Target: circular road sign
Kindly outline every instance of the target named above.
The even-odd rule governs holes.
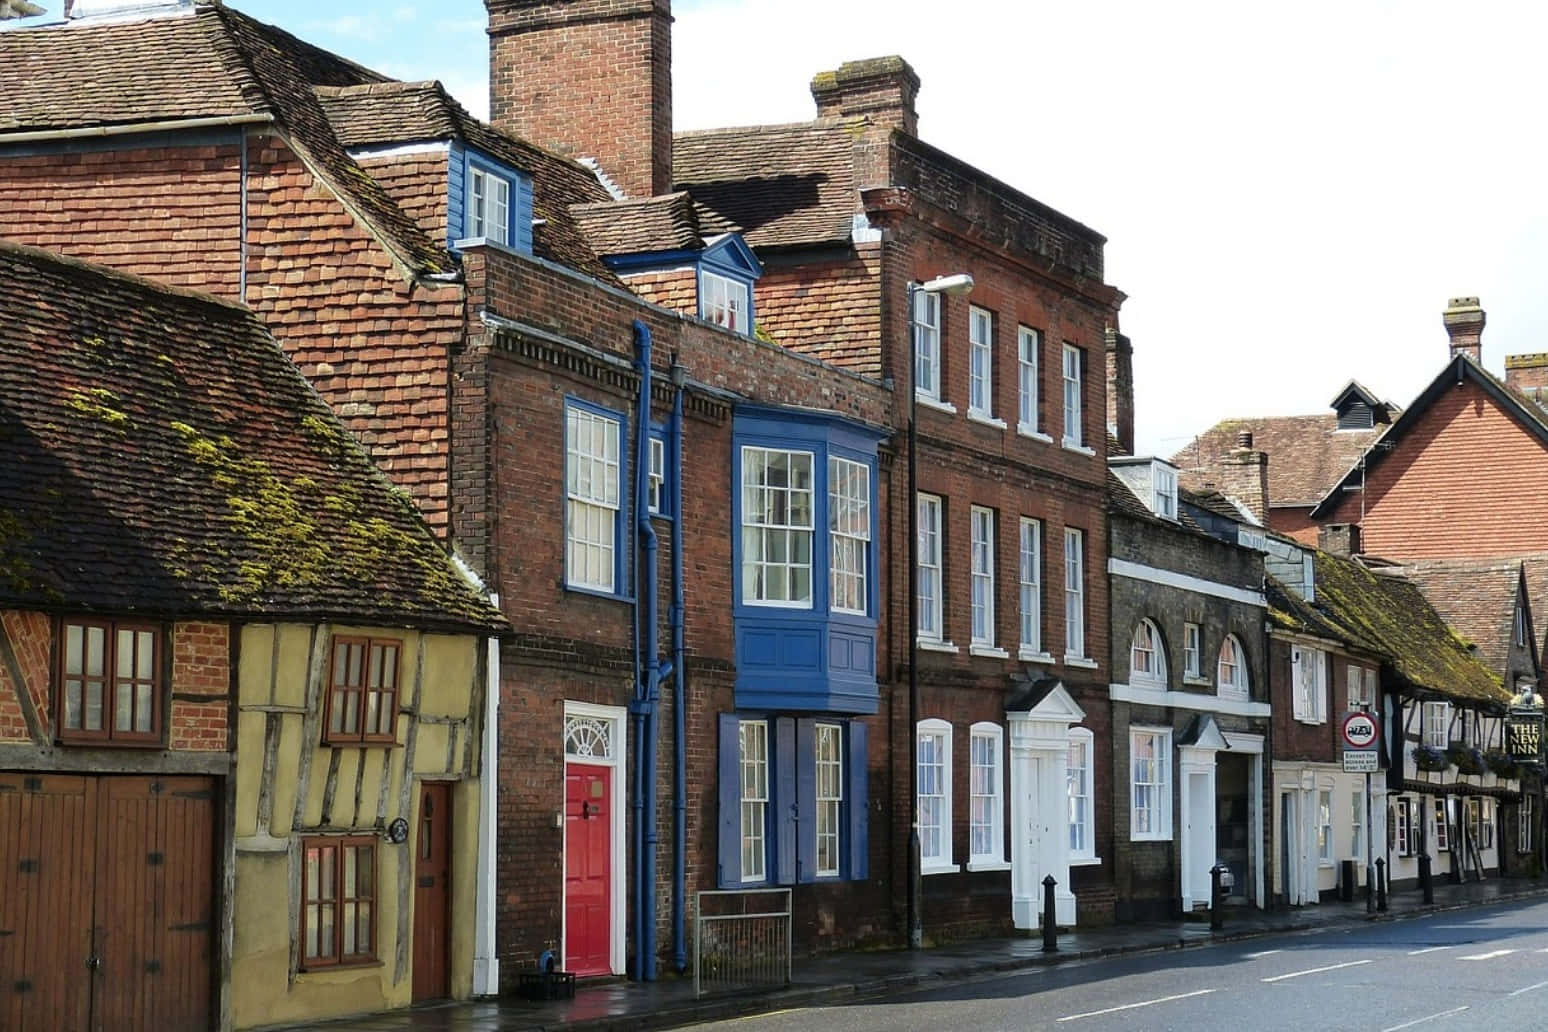
[[[1374,746],[1377,738],[1377,727],[1375,718],[1371,714],[1360,712],[1350,714],[1344,719],[1341,731],[1345,741],[1351,748],[1364,749]]]

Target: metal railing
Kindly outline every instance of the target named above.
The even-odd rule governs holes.
[[[789,986],[791,979],[791,892],[790,888],[754,890],[720,890],[696,892],[694,927],[694,988],[696,998],[712,993],[745,991],[749,989]]]

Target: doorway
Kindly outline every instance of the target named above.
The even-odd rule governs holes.
[[[602,766],[571,764],[566,767],[565,842],[565,899],[566,913],[565,970],[584,976],[610,973],[611,881],[612,769]]]
[[[419,795],[420,808],[415,856],[415,883],[412,992],[414,1002],[446,998],[450,995],[449,970],[449,898],[451,862],[451,784],[446,782],[426,782],[421,784]]]
[[[1214,865],[1216,841],[1216,803],[1213,771],[1205,772],[1188,771],[1186,775],[1186,790],[1188,794],[1188,825],[1185,831],[1187,838],[1184,849],[1191,862],[1185,866],[1188,880],[1186,897],[1193,907],[1208,905],[1211,893],[1211,869]]]
[[[1215,857],[1226,865],[1233,877],[1233,884],[1226,902],[1242,905],[1248,901],[1252,858],[1251,844],[1250,756],[1226,751],[1217,755],[1216,796],[1216,832]]]

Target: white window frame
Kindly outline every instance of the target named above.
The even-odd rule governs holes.
[[[779,608],[808,609],[812,608],[816,504],[815,457],[812,451],[745,445],[740,449],[742,503],[741,510],[741,600],[743,605]],[[773,483],[767,474],[782,456],[785,464],[786,483]],[[783,536],[785,559],[770,558],[768,546]],[[783,592],[772,591],[776,579],[769,572],[782,570]],[[796,470],[803,461],[806,472],[805,487],[799,486]],[[804,521],[798,519],[804,495]],[[805,562],[798,558],[804,541]],[[798,587],[804,571],[804,594]],[[774,518],[776,513],[783,511],[783,519]]]
[[[1041,436],[1039,407],[1040,393],[1039,372],[1040,368],[1041,332],[1025,325],[1018,327],[1018,432],[1030,436]]]
[[[1291,645],[1293,716],[1297,721],[1310,724],[1325,724],[1327,716],[1327,672],[1330,656],[1325,650],[1301,645]]]
[[[622,421],[578,404],[565,405],[566,476],[566,541],[565,584],[569,587],[615,593],[618,574],[617,541],[620,504]]]
[[[648,511],[653,515],[660,515],[662,511],[665,464],[665,441],[661,438],[653,436],[649,438],[648,453]]]
[[[1168,728],[1134,726],[1129,730],[1130,841],[1168,841],[1172,838],[1171,761],[1172,730]],[[1141,781],[1137,764],[1138,744],[1141,739],[1148,739],[1152,744],[1155,767],[1150,780]],[[1150,788],[1154,794],[1152,805],[1141,807],[1141,786]],[[1141,821],[1142,814],[1148,814],[1149,820]],[[1141,824],[1149,825],[1142,831]]]
[[[1022,659],[1042,656],[1041,609],[1042,522],[1033,518],[1021,517],[1019,521],[1019,563],[1018,570],[1020,626],[1019,652]]]
[[[938,403],[941,399],[941,300],[936,293],[915,289],[911,322],[914,357],[914,389],[915,395]]]
[[[844,783],[843,725],[816,721],[813,734],[815,795],[816,809],[815,819],[816,831],[815,877],[839,877],[842,869],[842,838]],[[824,864],[825,848],[831,863]]]
[[[993,315],[986,309],[973,305],[969,305],[969,414],[984,419],[993,419]]]
[[[1424,701],[1421,707],[1421,744],[1435,748],[1444,749],[1450,745],[1451,703],[1443,701]]]
[[[1247,668],[1245,652],[1239,639],[1233,634],[1227,634],[1223,640],[1217,656],[1216,682],[1218,695],[1239,698],[1247,698],[1250,693],[1250,678]],[[1234,661],[1228,667],[1227,658],[1228,651]]]
[[[1081,349],[1070,343],[1064,343],[1063,348],[1063,421],[1062,442],[1065,447],[1084,448],[1083,431],[1083,374]]]
[[[828,462],[828,520],[830,539],[830,611],[865,616],[869,605],[869,571],[871,532],[871,471],[867,464],[838,456],[830,456]]]
[[[970,825],[968,870],[1004,868],[1004,762],[1003,727],[991,722],[975,722],[970,729]],[[983,764],[981,753],[985,746],[990,763]]]
[[[1176,471],[1165,465],[1154,461],[1151,465],[1152,479],[1152,509],[1158,516],[1173,521],[1178,520],[1178,487]]]
[[[746,335],[751,333],[751,321],[748,315],[749,305],[749,290],[745,283],[703,268],[700,272],[700,318],[734,332]]]
[[[1481,853],[1495,848],[1493,801],[1490,797],[1467,797],[1466,804],[1466,818],[1474,847]]]
[[[920,492],[916,497],[918,512],[918,566],[915,579],[918,596],[919,626],[916,631],[917,640],[943,643],[944,587],[942,560],[944,531],[942,502],[941,497]]]
[[[1366,854],[1365,845],[1365,793],[1360,787],[1350,790],[1351,812],[1351,844],[1350,855],[1355,859],[1363,862]]]
[[[1534,809],[1533,796],[1528,793],[1523,793],[1518,808],[1518,822],[1517,853],[1526,854],[1533,852],[1533,843],[1535,831]]]
[[[740,822],[741,881],[746,884],[768,881],[768,833],[770,755],[769,750],[769,725],[767,720],[739,720],[739,732]],[[750,741],[755,742],[761,749],[749,750]]]
[[[1389,837],[1389,846],[1395,845],[1397,855],[1402,857],[1413,856],[1412,846],[1413,838],[1411,822],[1415,812],[1412,808],[1412,802],[1408,797],[1400,796],[1392,798],[1392,820]]]
[[[992,649],[995,644],[995,511],[979,506],[970,506],[971,644]]]
[[[1065,597],[1066,663],[1071,659],[1086,660],[1084,606],[1084,531],[1078,528],[1066,527],[1064,531],[1065,549]]]
[[[1436,798],[1430,815],[1433,831],[1432,838],[1437,852],[1448,852],[1450,848],[1450,814],[1446,798]]]
[[[1148,618],[1144,618],[1137,624],[1131,637],[1129,682],[1131,686],[1155,689],[1164,691],[1167,686],[1167,660],[1162,636],[1156,624]]]
[[[509,179],[489,170],[475,166],[469,166],[466,221],[467,237],[482,238],[507,247],[510,242],[510,196],[513,186]],[[495,187],[491,193],[491,183]]]
[[[1069,731],[1070,751],[1066,769],[1067,792],[1069,815],[1070,861],[1095,861],[1093,808],[1094,734],[1089,728],[1073,727]],[[1077,748],[1080,752],[1079,762],[1076,753]]]
[[[1184,624],[1183,656],[1184,660],[1184,677],[1202,679],[1201,664],[1201,657],[1202,637],[1200,624],[1188,622]]]
[[[945,873],[958,870],[952,859],[952,725],[946,720],[931,718],[920,721],[916,728],[920,760],[915,772],[916,795],[915,812],[921,852],[921,874]],[[926,796],[920,792],[921,773],[928,767],[935,769],[939,783],[931,786],[939,790]],[[927,801],[935,801],[936,820],[927,825],[922,816],[927,807],[921,804]],[[931,748],[932,758],[926,758],[926,741],[934,742]]]
[[[1329,787],[1318,790],[1316,818],[1316,847],[1319,866],[1332,866],[1334,862],[1333,790]]]
[[[1359,666],[1351,662],[1346,668],[1346,685],[1348,709],[1352,711],[1358,711],[1367,706],[1374,708],[1374,677],[1371,670]]]

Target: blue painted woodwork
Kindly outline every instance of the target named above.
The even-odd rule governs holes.
[[[763,267],[740,233],[732,232],[709,238],[700,249],[678,249],[604,256],[605,263],[618,272],[641,272],[690,266],[696,270],[696,296],[702,300],[698,313],[703,318],[702,301],[703,296],[702,275],[706,270],[742,284],[747,290],[746,335],[752,335],[756,324],[755,302],[753,286],[763,273]]]
[[[459,142],[452,142],[448,160],[447,239],[449,246],[456,241],[467,237],[467,206],[469,176],[473,168],[504,178],[510,183],[507,235],[509,249],[531,255],[533,247],[533,188],[530,176]]]
[[[848,833],[847,842],[841,843],[841,848],[847,852],[847,868],[843,874],[850,880],[865,880],[868,876],[868,762],[866,725],[858,721],[851,721],[846,726],[847,732],[844,761],[846,770],[845,801],[845,828]]]

